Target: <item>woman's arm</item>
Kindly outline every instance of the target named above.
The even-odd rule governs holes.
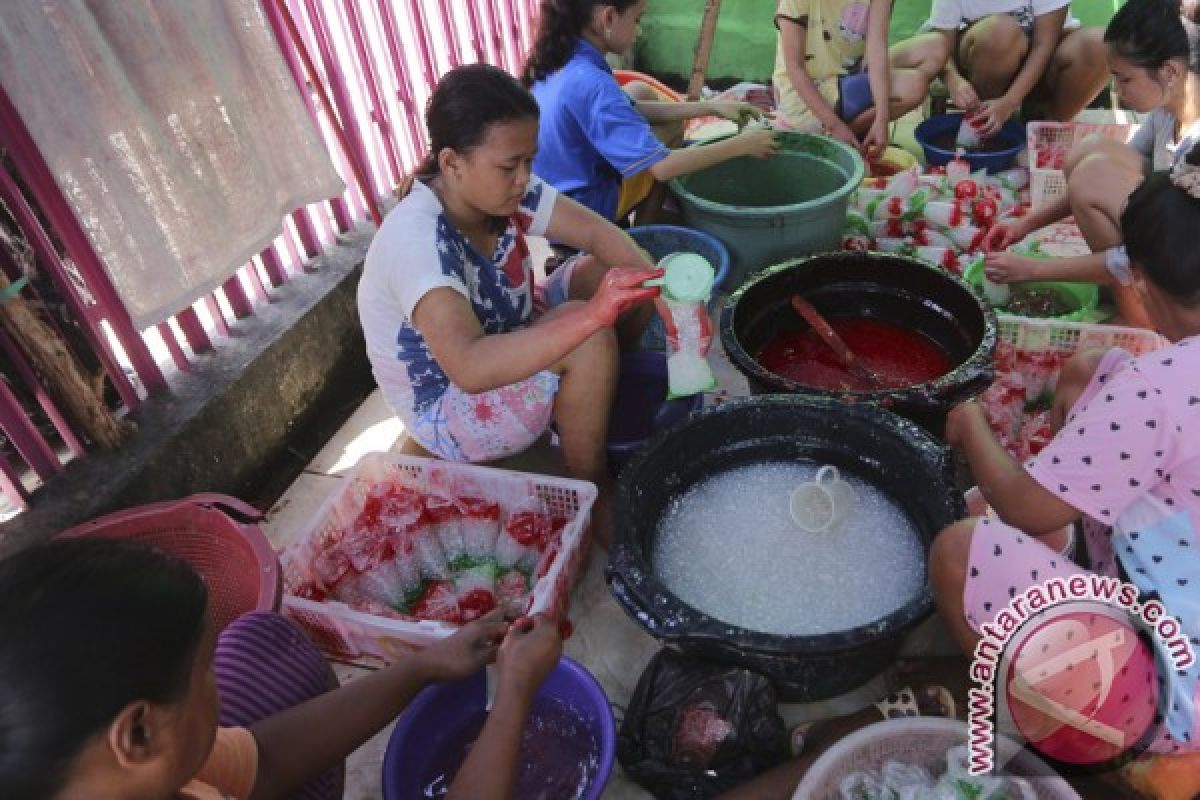
[[[421,689],[434,682],[468,677],[493,660],[508,627],[501,611],[494,611],[444,640],[380,670],[251,726],[258,748],[258,770],[251,800],[271,800],[290,796],[305,783],[346,758],[354,750],[394,719]]]
[[[787,75],[797,94],[820,123],[836,138],[856,148],[860,147],[860,143],[847,124],[839,118],[830,104],[820,92],[805,66],[807,53],[806,37],[808,30],[806,26],[785,16],[777,16],[776,19],[780,34],[780,46],[783,50]]]
[[[559,661],[562,645],[555,624],[539,614],[536,618],[518,620],[503,643],[497,657],[498,683],[496,702],[479,737],[455,778],[447,795],[447,800],[509,800],[512,796],[516,779],[522,737],[534,696],[547,675]]]
[[[1024,467],[1009,455],[994,437],[982,408],[974,401],[953,408],[947,418],[945,437],[948,444],[964,452],[979,488],[988,504],[1005,523],[1036,536],[1052,533],[1081,517],[1080,512],[1044,488],[1028,474]]]
[[[665,182],[680,176],[694,173],[739,156],[765,158],[776,153],[776,142],[774,134],[770,130],[748,129],[732,137],[709,144],[704,144],[672,150],[669,155],[650,167],[649,171],[657,181]]]
[[[545,234],[550,240],[561,242],[585,253],[591,254],[607,265],[653,270],[656,265],[628,234],[600,215],[563,194],[558,194]]]
[[[985,137],[994,135],[1018,109],[1043,76],[1058,46],[1068,9],[1065,5],[1060,9],[1035,17],[1030,49],[1022,65],[1009,88],[1001,97],[984,102],[980,112],[979,133]]]
[[[1010,283],[1032,281],[1061,281],[1095,283],[1103,285],[1117,285],[1119,281],[1108,271],[1105,252],[1065,258],[1031,258],[1008,252],[988,253],[985,269],[986,277],[994,283]]]
[[[543,370],[553,368],[568,354],[599,330],[612,326],[620,315],[634,305],[658,296],[658,288],[642,288],[643,281],[662,275],[661,271],[624,269],[616,266],[607,272],[596,293],[588,302],[574,305],[535,325],[504,334],[485,334],[468,301],[452,288],[437,288],[427,293],[417,304],[413,313],[413,324],[421,333],[435,360],[453,383],[470,394],[481,393],[522,381]]]
[[[956,27],[951,29],[938,29],[937,32],[944,37],[949,55],[941,74],[949,96],[954,105],[966,112],[972,112],[981,104],[978,94],[973,86],[961,73],[957,65],[958,31]]]
[[[763,111],[752,103],[734,102],[694,101],[696,102],[644,101],[638,100],[634,108],[652,125],[657,125],[662,123],[683,121],[706,116],[717,116],[734,121],[740,121],[741,117],[758,118],[763,116]]]

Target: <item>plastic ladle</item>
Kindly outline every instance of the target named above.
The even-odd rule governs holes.
[[[798,294],[791,297],[792,308],[805,319],[818,335],[834,352],[851,373],[864,380],[874,389],[886,388],[884,381],[874,372],[859,360],[818,311],[805,299]]]

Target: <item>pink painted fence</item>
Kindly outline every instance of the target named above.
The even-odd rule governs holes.
[[[329,114],[313,92],[276,0],[261,0],[309,111],[321,129],[334,160],[348,187],[343,196],[297,210],[284,220],[280,237],[208,297],[149,330],[136,330],[88,240],[19,117],[0,85],[0,147],[7,152],[13,172],[0,167],[0,196],[33,249],[39,269],[50,278],[126,410],[134,410],[148,393],[165,390],[174,371],[188,371],[196,355],[213,352],[219,359],[222,340],[236,333],[234,326],[252,324],[256,305],[271,302],[271,289],[304,274],[306,263],[334,245],[336,234],[346,232],[368,219],[366,197],[355,181],[350,159],[355,159],[374,198],[385,197],[400,177],[414,168],[427,150],[421,112],[439,76],[454,66],[486,60],[517,74],[532,37],[538,0],[284,0],[333,105],[332,114],[345,131],[348,148],[339,147]],[[28,507],[32,489],[54,476],[69,459],[86,456],[88,445],[72,427],[44,390],[23,352],[0,329],[0,353],[12,368],[0,376],[0,428],[6,440],[0,448],[0,489],[10,505],[9,514]],[[0,247],[0,268],[12,282],[21,277],[21,266]],[[29,285],[19,291],[29,300],[40,301],[37,291]]]

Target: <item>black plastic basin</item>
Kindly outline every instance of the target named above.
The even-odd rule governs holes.
[[[955,487],[949,453],[918,425],[873,405],[847,405],[830,399],[779,395],[748,398],[696,414],[681,425],[659,435],[624,468],[618,483],[615,538],[606,575],[615,599],[650,635],[698,656],[751,668],[771,678],[785,700],[808,701],[835,696],[860,685],[886,668],[897,656],[905,635],[932,612],[933,601],[927,586],[903,606],[873,623],[843,631],[817,635],[784,636],[754,631],[722,622],[683,603],[665,587],[652,570],[651,556],[660,521],[672,500],[703,480],[733,468],[761,462],[811,461],[830,463],[875,485],[903,509],[927,546],[940,529],[966,515],[962,495]],[[805,579],[805,564],[795,564],[797,581]]]
[[[721,343],[733,364],[746,376],[754,393],[786,393],[840,398],[849,401],[878,403],[940,434],[948,408],[982,393],[994,380],[993,357],[997,339],[995,315],[963,281],[926,262],[903,256],[875,253],[835,252],[785,262],[762,271],[728,298],[722,312],[720,328]],[[801,294],[827,319],[866,318],[889,322],[922,333],[939,346],[955,366],[950,372],[930,382],[910,387],[871,392],[832,391],[808,386],[766,370],[756,359],[772,338],[809,327],[791,306],[790,297]]]

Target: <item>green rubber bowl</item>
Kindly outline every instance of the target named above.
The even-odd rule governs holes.
[[[1070,322],[1096,322],[1098,315],[1099,290],[1097,286],[1089,283],[1071,282],[1048,282],[1037,281],[1014,284],[1010,286],[1035,289],[1047,288],[1056,290],[1062,298],[1073,306],[1073,310],[1067,314],[1046,318]],[[963,274],[964,280],[979,293],[982,293],[984,269],[981,261],[968,266]],[[1003,308],[995,308],[998,314],[1013,316]]]

